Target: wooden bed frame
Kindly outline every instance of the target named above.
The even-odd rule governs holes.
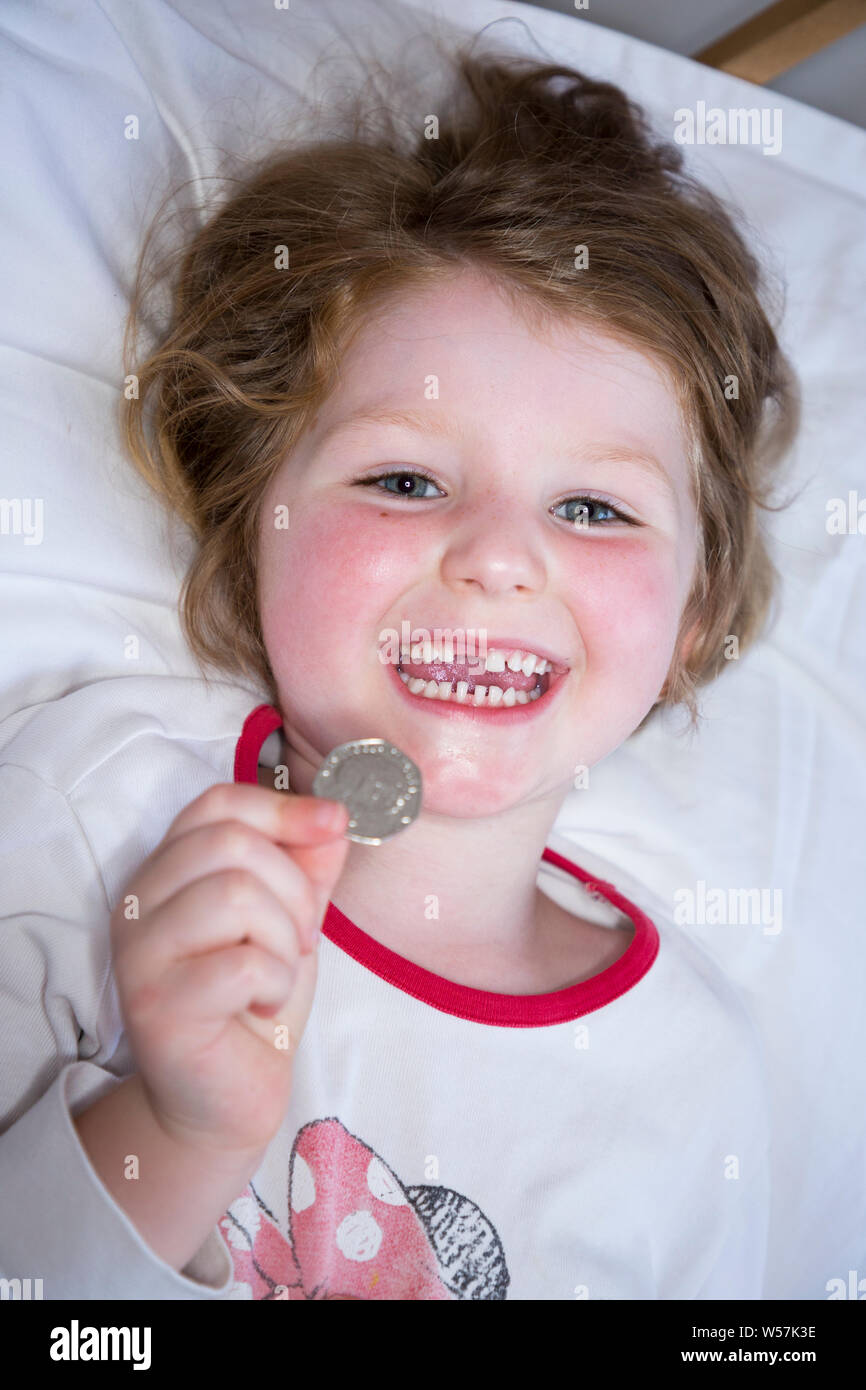
[[[750,20],[692,56],[697,61],[758,84],[766,83],[866,22],[866,0],[779,0]]]

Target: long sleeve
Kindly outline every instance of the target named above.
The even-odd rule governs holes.
[[[0,767],[0,1272],[6,1279],[42,1277],[44,1298],[197,1299],[227,1297],[232,1282],[230,1258],[216,1227],[181,1274],[159,1259],[101,1183],[79,1141],[72,1119],[135,1068],[118,1050],[122,1026],[110,972],[109,905],[99,869],[76,816],[66,797],[24,768],[7,763]]]

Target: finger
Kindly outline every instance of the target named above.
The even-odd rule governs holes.
[[[184,886],[198,880],[233,869],[254,875],[278,898],[300,933],[303,951],[312,949],[315,918],[320,920],[323,910],[319,881],[313,882],[295,860],[295,854],[273,844],[261,833],[244,822],[232,820],[198,826],[167,844],[160,856],[144,863],[131,886],[138,898],[140,919],[150,916]],[[119,918],[117,924],[118,936],[124,931],[123,918]],[[242,887],[238,881],[239,906],[243,906]]]
[[[267,952],[248,944],[211,953],[205,956],[180,962],[169,972],[160,995],[160,1009],[185,1021],[200,1024],[224,1021],[254,1005],[280,1008],[288,999],[297,973]]]
[[[315,993],[318,970],[318,954],[314,952],[307,955],[302,955],[298,961],[294,983],[285,1002],[277,1006],[258,1007],[252,1006],[238,1016],[238,1020],[272,1046],[279,1037],[279,1046],[290,1059],[296,1051],[308,1023]]]
[[[348,824],[349,810],[343,803],[315,797],[289,794],[258,785],[248,784],[220,783],[212,786],[182,810],[172,823],[162,843],[164,844],[198,826],[225,820],[241,820],[265,835],[273,842],[288,845],[315,845],[343,834]]]
[[[183,960],[249,942],[272,954],[290,968],[294,968],[301,953],[301,936],[283,902],[252,873],[235,868],[192,881],[164,902],[155,917],[139,925],[138,932],[128,932],[114,954],[115,971],[138,985],[156,985],[169,969]]]

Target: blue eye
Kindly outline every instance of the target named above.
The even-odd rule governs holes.
[[[621,512],[610,502],[603,498],[590,495],[584,495],[568,499],[559,505],[558,510],[562,507],[569,508],[576,503],[576,511],[563,518],[579,529],[581,515],[585,518],[584,524],[589,527],[612,524],[609,520],[593,520],[591,514],[592,508],[597,508],[612,513],[614,519],[633,525],[637,524],[632,519]]]
[[[395,490],[384,486],[378,490],[409,500],[430,500],[429,495],[413,491],[418,484],[427,485],[438,489],[438,485],[430,475],[420,470],[395,470],[355,481],[358,486],[373,487],[396,480],[398,485]],[[612,525],[611,519],[593,519],[591,514],[593,507],[612,513],[613,520],[633,525],[639,524],[620,511],[606,498],[587,494],[570,498],[557,506],[556,511],[563,507],[569,508],[578,503],[578,510],[561,519],[570,522],[576,529],[580,529],[579,516],[586,517],[585,526],[589,529]]]
[[[428,474],[415,470],[398,470],[357,481],[362,486],[370,486],[393,479],[397,479],[401,485],[396,491],[386,488],[379,489],[395,496],[407,497],[413,500],[428,500],[424,496],[412,492],[412,484],[420,482],[427,483],[434,487],[438,486]]]

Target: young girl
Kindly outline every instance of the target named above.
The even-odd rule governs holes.
[[[146,680],[102,682],[43,709],[7,749],[6,786],[42,847],[41,869],[18,873],[2,975],[16,1047],[0,1149],[6,1275],[42,1274],[46,1297],[437,1299],[759,1299],[768,1223],[768,1123],[760,1040],[745,1009],[711,961],[672,924],[651,920],[613,885],[545,846],[565,796],[660,707],[685,704],[696,723],[695,691],[723,669],[729,634],[745,649],[764,626],[774,575],[756,522],[794,416],[787,370],[758,297],[758,268],[719,201],[684,176],[674,147],[658,145],[621,91],[566,68],[460,53],[448,106],[419,118],[413,139],[383,133],[292,148],[262,164],[184,247],[169,329],[144,365],[126,419],[130,455],[199,542],[181,595],[185,632],[198,660],[233,679],[232,687]],[[347,809],[311,796],[315,772],[338,744],[384,737],[422,770],[420,816],[378,847],[349,841]],[[484,665],[466,666],[435,634],[480,634]],[[542,860],[555,874],[568,908],[537,886]],[[58,764],[43,753],[79,720],[81,729]]]

